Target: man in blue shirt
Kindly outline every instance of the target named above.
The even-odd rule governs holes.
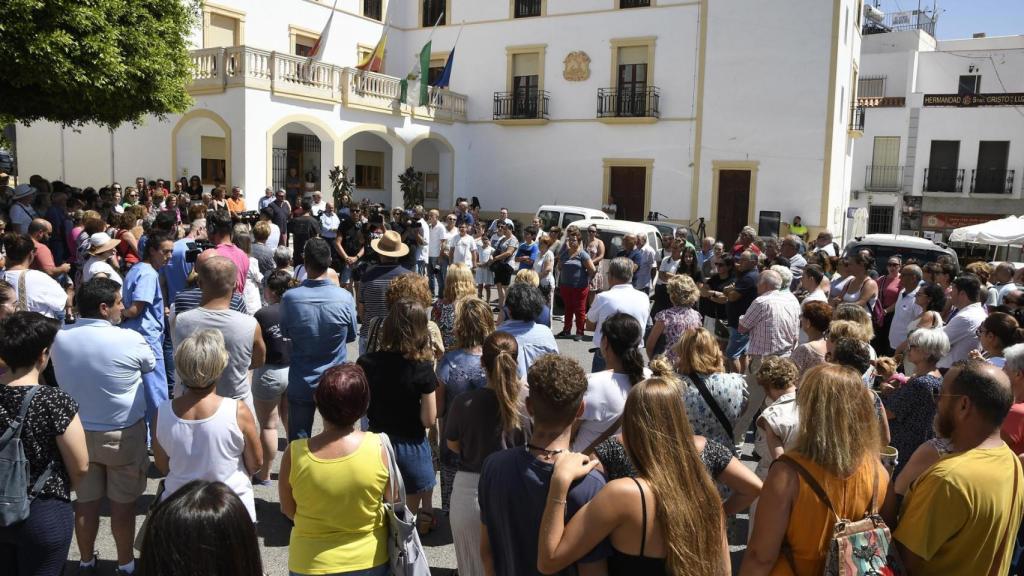
[[[352,295],[332,282],[327,275],[331,262],[331,253],[327,242],[321,238],[311,238],[304,246],[304,264],[308,277],[300,286],[285,293],[281,303],[281,331],[283,337],[291,340],[292,347],[288,386],[288,440],[311,436],[315,408],[313,394],[324,371],[328,368],[345,362],[347,358],[347,344],[356,340],[356,308]]]
[[[537,567],[539,528],[547,500],[553,469],[553,456],[569,451],[573,422],[583,414],[583,397],[587,389],[587,375],[576,361],[566,357],[549,354],[538,359],[530,368],[528,377],[529,393],[526,405],[532,419],[532,435],[526,449],[519,446],[491,454],[484,463],[478,486],[479,492],[480,520],[482,524],[480,550],[486,573],[498,576],[540,576]],[[592,471],[571,485],[565,503],[566,522],[597,494],[606,483],[599,473]],[[575,566],[558,574],[606,574],[606,559],[613,553],[610,544],[606,539],[580,560]]]
[[[134,266],[124,278],[123,291],[124,312],[122,326],[139,332],[153,351],[157,365],[154,370],[143,375],[144,390],[146,401],[146,419],[152,436],[152,420],[159,406],[169,398],[168,383],[164,364],[163,343],[166,309],[159,271],[166,265],[173,252],[173,241],[169,236],[158,233],[150,236],[143,254],[143,260]]]
[[[515,337],[518,345],[518,371],[520,379],[526,377],[528,367],[538,358],[549,353],[558,354],[559,350],[551,329],[546,325],[537,323],[545,305],[545,299],[539,289],[527,283],[516,283],[509,287],[506,297],[505,308],[509,319],[498,326],[497,330],[508,333]]]
[[[179,292],[185,290],[188,286],[188,279],[193,269],[194,263],[186,262],[186,253],[188,249],[188,245],[194,243],[196,239],[203,240],[207,239],[205,218],[196,218],[190,225],[188,235],[174,242],[172,255],[166,267],[160,271],[167,287],[167,302],[173,302]]]
[[[535,240],[537,233],[537,229],[532,226],[527,226],[523,232],[525,241],[520,244],[514,258],[519,264],[518,270],[532,269],[535,261],[539,254],[539,249]]]

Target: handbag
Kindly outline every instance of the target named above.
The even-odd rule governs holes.
[[[394,449],[387,435],[382,433],[378,435],[382,445],[386,450],[391,488],[390,502],[384,501],[383,505],[388,523],[388,544],[389,562],[393,576],[430,576],[431,572],[416,527],[416,518],[406,506],[406,494],[403,480],[397,466]]]
[[[861,520],[853,521],[842,518],[835,510],[826,492],[808,470],[790,456],[784,454],[775,461],[783,461],[793,467],[836,519],[828,545],[824,576],[852,576],[901,575],[905,573],[887,525],[878,513],[878,486],[880,473],[875,469],[870,508]],[[784,541],[783,553],[792,570],[796,575],[796,567],[791,548]]]

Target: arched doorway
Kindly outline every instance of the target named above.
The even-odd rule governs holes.
[[[269,133],[268,160],[269,181],[274,189],[286,189],[290,202],[293,198],[299,201],[310,198],[314,191],[323,191],[325,196],[329,196],[331,188],[329,174],[335,163],[335,143],[333,135],[323,126],[303,120],[285,120]]]
[[[343,164],[348,168],[350,177],[355,181],[354,201],[365,199],[373,203],[382,203],[390,207],[402,204],[402,197],[396,176],[405,169],[406,156],[404,147],[400,141],[383,127],[366,127],[356,129],[349,133],[343,142]]]
[[[454,205],[454,155],[451,145],[444,139],[436,135],[427,135],[414,140],[411,144],[411,163],[415,170],[422,174],[424,186],[424,206],[428,208],[448,209]]]
[[[198,109],[185,114],[173,128],[171,137],[172,165],[171,169],[174,180],[182,177],[189,178],[194,175],[201,178],[205,191],[221,184],[229,188],[232,184],[232,146],[230,126],[217,114],[208,110]]]

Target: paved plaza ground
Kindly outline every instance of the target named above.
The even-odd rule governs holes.
[[[281,452],[286,444],[282,438],[273,469],[272,485],[268,487],[255,487],[256,504],[259,521],[257,530],[265,572],[272,576],[287,576],[288,547],[290,524],[280,512],[278,502],[276,481]],[[456,561],[454,548],[446,520],[439,516],[440,528],[423,539],[433,576],[448,576],[455,573]],[[114,574],[116,553],[109,527],[109,513],[105,506],[101,516],[100,528],[95,548],[99,554],[99,576],[107,576]],[[558,340],[561,354],[576,359],[589,371],[592,355],[589,351],[591,346],[589,334],[585,341]],[[159,480],[155,468],[151,467],[149,480],[146,494],[140,499],[137,508],[137,523],[141,524],[146,510],[151,502]],[[71,576],[76,575],[79,555],[76,544],[73,540],[64,575]],[[732,537],[733,572],[737,573],[745,546],[736,544],[737,538]],[[355,343],[349,346],[348,357],[353,360],[359,354]],[[746,522],[744,514],[735,526],[745,534]],[[440,489],[434,489],[434,507],[440,507]],[[752,446],[744,445],[744,453],[749,454]],[[318,416],[314,429],[319,430],[320,424]],[[562,323],[556,321],[556,332]],[[753,462],[747,462],[752,468]]]

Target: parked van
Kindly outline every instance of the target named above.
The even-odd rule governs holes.
[[[544,229],[547,230],[554,226],[559,226],[564,230],[569,224],[580,220],[589,219],[608,219],[608,216],[600,210],[575,206],[559,205],[543,205],[538,208],[535,216],[541,220]]]
[[[844,254],[848,256],[854,254],[863,249],[869,249],[875,260],[875,267],[879,274],[886,274],[886,265],[889,258],[894,255],[898,255],[905,261],[912,258],[920,265],[935,261],[941,256],[946,256],[951,259],[953,263],[959,267],[958,257],[955,251],[944,244],[937,243],[929,239],[914,236],[885,234],[871,234],[856,238],[847,244]]]

